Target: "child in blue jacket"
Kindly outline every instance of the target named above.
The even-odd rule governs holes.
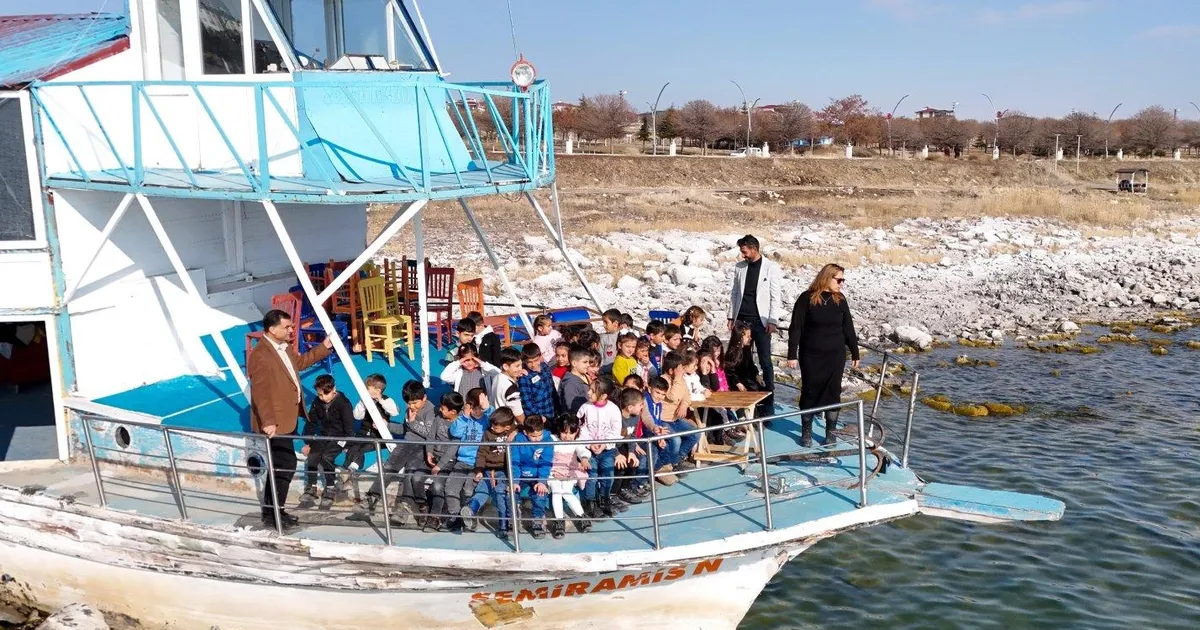
[[[533,537],[539,539],[545,536],[543,521],[549,502],[549,490],[547,482],[550,478],[553,461],[554,444],[551,432],[545,429],[545,418],[539,415],[531,414],[526,417],[520,432],[516,437],[512,448],[513,468],[514,474],[517,478],[514,482],[514,490],[518,495],[518,504],[524,496],[529,498],[532,504],[532,514],[533,522],[530,530]]]

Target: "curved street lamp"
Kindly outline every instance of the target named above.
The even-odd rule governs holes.
[[[657,155],[657,132],[656,115],[661,97],[667,86],[671,83],[668,81],[661,88],[653,104],[647,103],[651,108],[651,113],[652,119],[651,123],[652,129],[652,155]]]
[[[746,111],[747,117],[746,148],[749,149],[750,145],[750,138],[752,122],[752,118],[751,114],[752,110],[749,102],[746,97],[745,93],[741,86],[735,81],[731,79],[731,81],[739,90],[743,99],[743,105]],[[757,99],[753,102],[756,104],[761,99]]]
[[[988,101],[992,111],[994,112],[994,136],[993,147],[998,149],[998,139],[999,121],[1002,115],[1002,112],[996,108],[989,95],[985,93],[981,93]]]
[[[1111,125],[1111,121],[1117,110],[1124,103],[1118,103],[1113,109],[1106,121],[1105,136],[1105,159],[1108,159],[1109,155],[1109,140]]]
[[[887,132],[889,148],[889,155],[894,155],[894,152],[892,144],[892,134],[890,125],[895,113],[902,102],[911,95],[906,94],[898,100],[890,113],[886,115]]]

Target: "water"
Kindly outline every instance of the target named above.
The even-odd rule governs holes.
[[[1012,418],[961,418],[919,407],[914,431],[912,465],[925,479],[1049,495],[1066,502],[1066,514],[1060,522],[994,525],[974,525],[921,516],[845,534],[823,541],[787,565],[765,591],[740,627],[747,629],[806,628],[1196,628],[1200,625],[1200,476],[1200,351],[1183,347],[1187,339],[1200,339],[1200,330],[1174,335],[1169,356],[1151,356],[1148,346],[1104,346],[1100,354],[1043,354],[1012,346],[996,350],[942,349],[912,361],[921,370],[923,394],[945,393],[955,400],[1028,403],[1029,414]],[[998,368],[944,366],[959,353],[1000,360]]]

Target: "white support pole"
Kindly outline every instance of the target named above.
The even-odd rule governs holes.
[[[320,305],[326,303],[342,285],[346,283],[370,259],[416,215],[429,202],[425,200],[420,200],[411,203],[405,208],[396,212],[386,227],[366,249],[322,291],[318,297]]]
[[[117,225],[124,215],[134,198],[133,193],[126,193],[101,232],[100,238],[95,250],[71,289],[64,296],[62,304],[67,305],[81,286],[88,272],[110,238]]]
[[[591,286],[580,269],[570,257],[565,242],[565,235],[556,232],[550,222],[548,217],[536,199],[531,193],[527,192],[526,196],[550,235],[558,243],[560,251],[567,263],[582,285],[599,312],[607,310],[596,296]]]
[[[333,345],[333,349],[341,361],[361,401],[369,401],[370,397],[362,377],[352,360],[351,354],[340,337],[336,332],[331,319],[325,310],[322,302],[317,301],[317,293],[273,202],[269,200],[263,200],[262,204],[299,281],[312,306],[315,314]],[[386,440],[392,439],[388,426],[379,412],[377,405],[365,404],[365,408],[378,432]]]
[[[559,202],[559,196],[556,181],[551,183],[551,187],[550,191],[552,204],[555,214],[557,232],[560,238],[565,238],[562,222],[561,210]]]
[[[429,387],[431,383],[430,374],[431,370],[430,363],[428,332],[428,302],[426,269],[423,239],[423,213],[418,211],[414,224],[415,248],[417,263],[417,277],[418,291],[420,343],[422,359],[422,371],[424,387]]]
[[[459,200],[468,220],[485,250],[495,270],[499,276],[507,294],[518,310],[523,325],[526,329],[530,339],[534,337],[536,333],[526,310],[518,297],[514,287],[509,278],[506,271],[493,250],[489,239],[486,233],[478,222],[476,217],[464,197]]]
[[[186,291],[198,302],[201,309],[205,310],[209,308],[204,296],[195,285],[152,206],[145,195],[138,193],[136,198],[181,282]],[[246,377],[234,356],[220,329],[214,325],[209,331],[222,357],[242,392],[246,393],[248,389],[248,382]],[[211,316],[205,319],[213,320]]]

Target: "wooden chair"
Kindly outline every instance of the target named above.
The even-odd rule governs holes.
[[[331,316],[335,317],[342,315],[349,321],[352,352],[362,352],[361,333],[361,318],[358,300],[358,285],[360,278],[360,274],[352,274],[349,279],[332,296],[327,309]],[[330,260],[325,267],[325,286],[332,285],[334,278],[348,267],[350,261],[336,261]]]
[[[459,305],[459,319],[465,318],[473,311],[484,315],[484,325],[491,327],[501,340],[503,346],[511,345],[512,331],[510,324],[511,315],[497,315],[487,316],[485,312],[483,286],[483,278],[477,278],[457,283],[457,293]]]
[[[382,269],[382,277],[384,278],[385,296],[389,308],[389,312],[399,314],[406,312],[407,298],[406,292],[402,291],[403,281],[407,279],[403,274],[403,268],[407,266],[403,261],[399,267],[394,259],[384,258]]]
[[[406,343],[410,361],[415,360],[413,319],[409,316],[392,314],[388,309],[385,291],[385,282],[381,275],[363,279],[357,283],[358,301],[362,306],[364,348],[368,362],[372,361],[374,353],[384,353],[390,366],[395,367],[395,349]]]
[[[443,344],[443,336],[448,344],[451,333],[454,284],[454,269],[450,267],[426,267],[426,310],[428,321],[427,330],[421,330],[421,334],[431,334],[436,348],[440,350]],[[420,328],[420,300],[409,302],[407,313],[414,320],[414,325]]]
[[[293,337],[292,344],[294,349],[298,352],[300,351],[300,331],[306,326],[312,325],[312,319],[302,319],[301,300],[292,293],[276,294],[272,297],[271,306],[272,310],[278,309],[287,313],[294,324],[297,332]],[[259,330],[245,333],[245,353],[246,359],[256,343],[263,338],[266,330]]]

